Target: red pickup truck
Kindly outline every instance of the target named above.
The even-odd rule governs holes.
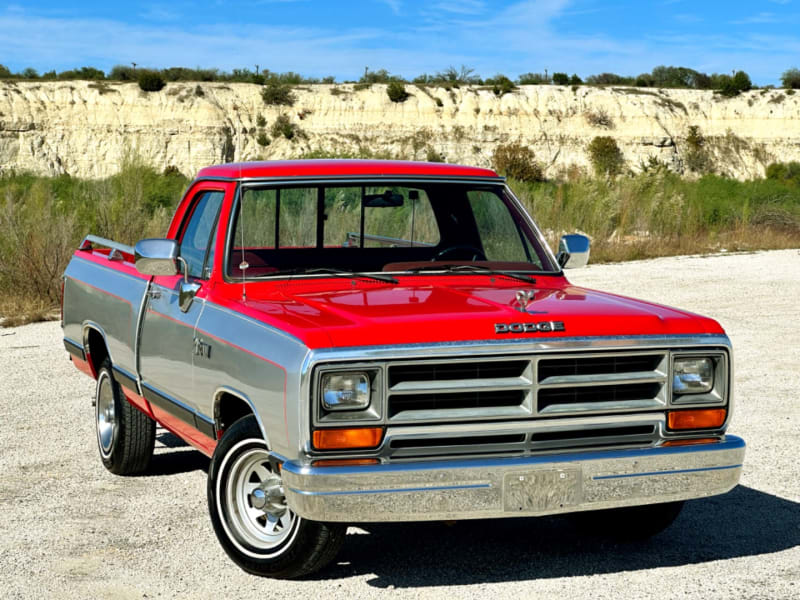
[[[63,339],[74,365],[97,380],[95,412],[98,449],[103,463],[113,474],[144,472],[152,456],[156,422],[210,457],[207,493],[211,521],[219,541],[232,560],[248,572],[275,577],[299,577],[322,567],[334,557],[344,539],[346,523],[491,518],[573,513],[622,537],[644,537],[660,532],[676,518],[684,500],[724,493],[738,484],[744,455],[744,441],[727,433],[733,388],[731,344],[718,322],[691,313],[571,285],[561,269],[585,265],[590,241],[581,235],[565,235],[555,256],[504,180],[489,170],[462,166],[405,162],[324,160],[229,164],[202,169],[182,200],[165,238],[142,240],[133,248],[92,236],[86,237],[64,273]]]

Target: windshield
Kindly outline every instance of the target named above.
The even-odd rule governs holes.
[[[239,201],[233,212],[227,256],[227,276],[234,278],[256,278],[321,269],[368,273],[383,272],[428,272],[464,264],[517,272],[553,272],[559,270],[536,234],[521,213],[507,188],[499,184],[432,182],[415,183],[382,181],[353,184],[330,183],[296,186],[243,184]]]

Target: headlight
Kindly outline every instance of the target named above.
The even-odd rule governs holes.
[[[673,392],[676,394],[693,394],[706,393],[711,391],[714,385],[714,362],[711,358],[705,357],[693,357],[691,358],[678,358],[674,361],[673,384]]]
[[[332,411],[365,410],[370,404],[370,379],[366,372],[346,372],[344,373],[329,373],[323,374],[321,379],[322,399],[323,408]]]

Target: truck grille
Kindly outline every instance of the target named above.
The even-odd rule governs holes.
[[[388,365],[387,386],[389,423],[447,422],[512,419],[613,413],[660,409],[666,406],[668,382],[668,352],[606,353],[505,358],[458,359],[445,362],[431,360]]]

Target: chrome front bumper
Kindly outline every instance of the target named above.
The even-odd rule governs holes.
[[[590,452],[511,458],[404,463],[351,467],[311,467],[284,460],[282,470],[288,504],[299,515],[309,520],[356,522],[447,520],[543,515],[648,504],[705,497],[724,493],[735,487],[740,478],[746,443],[740,438],[728,435],[718,442],[686,446]]]

